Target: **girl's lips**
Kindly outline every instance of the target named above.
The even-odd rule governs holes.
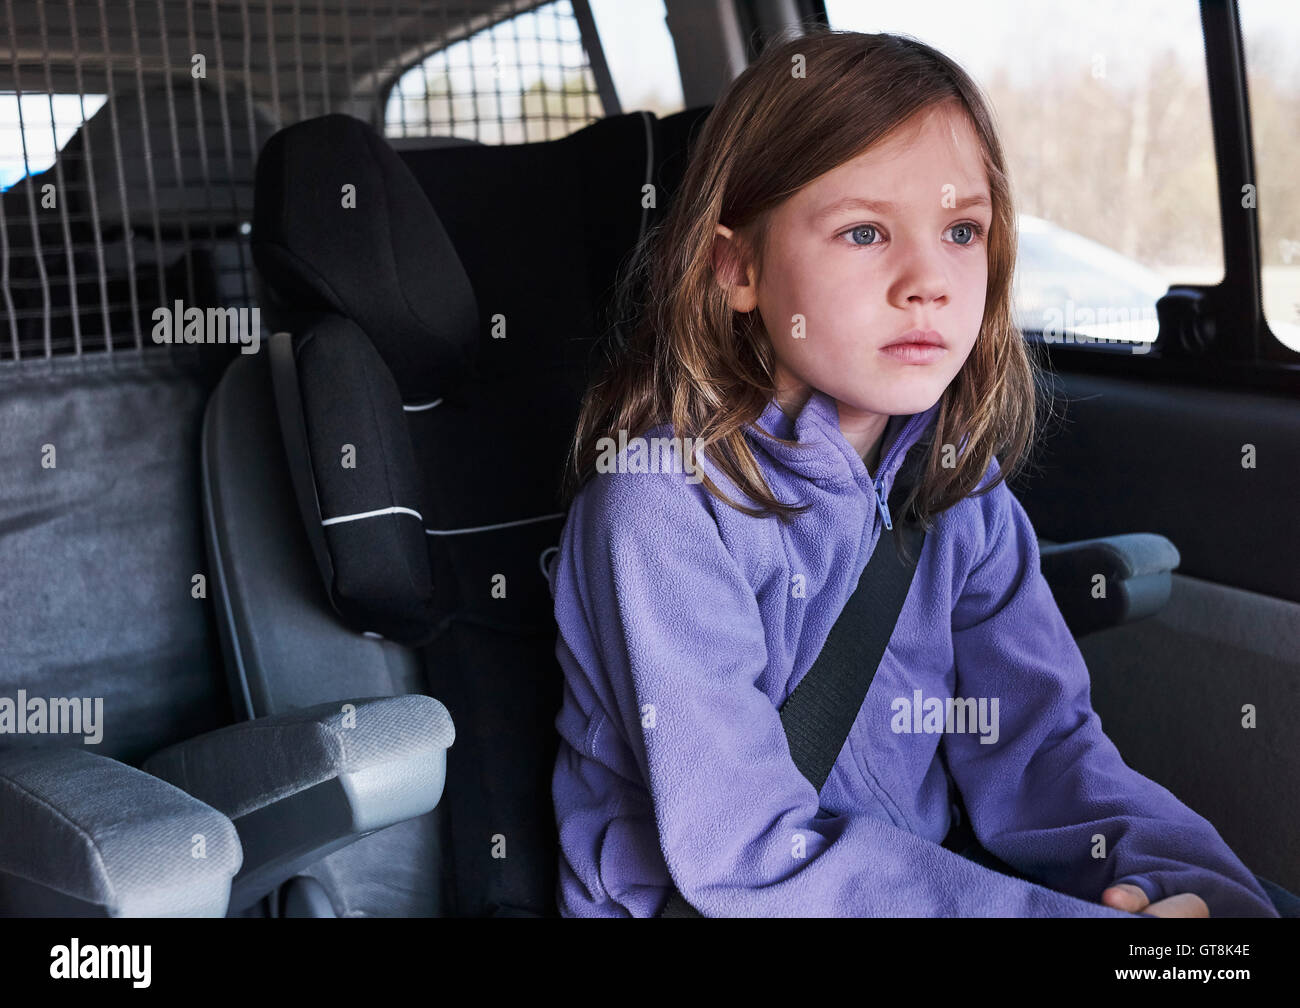
[[[894,344],[881,348],[881,352],[905,363],[914,364],[926,364],[937,360],[948,352],[945,347],[916,343]]]

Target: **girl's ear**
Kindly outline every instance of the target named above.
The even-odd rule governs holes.
[[[729,227],[717,224],[712,253],[712,262],[715,279],[720,287],[726,292],[730,306],[735,311],[745,313],[752,311],[757,305],[757,293],[753,268],[746,255],[743,244]]]

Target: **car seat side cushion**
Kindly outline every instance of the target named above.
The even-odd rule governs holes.
[[[1165,537],[1154,533],[1130,533],[1065,543],[1053,543],[1039,547],[1042,570],[1068,626],[1076,637],[1153,615],[1168,601],[1172,584],[1171,572],[1179,566],[1180,556],[1174,544]]]
[[[438,625],[418,472],[400,395],[393,376],[367,337],[348,319],[324,315],[296,345],[296,368],[311,471],[333,580],[326,586],[334,606],[350,627],[411,645],[426,642]]]
[[[225,916],[232,879],[241,867],[244,855],[231,819],[167,782],[121,762],[78,748],[0,751],[0,907],[0,914],[121,917]]]
[[[145,769],[228,815],[237,827],[245,864],[232,885],[231,905],[236,911],[248,906],[307,865],[371,832],[430,812],[441,800],[446,776],[446,751],[456,739],[451,715],[441,701],[422,695],[344,699],[232,725],[166,748],[145,761]]]

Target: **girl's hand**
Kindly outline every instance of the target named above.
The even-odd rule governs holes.
[[[1150,904],[1145,892],[1139,887],[1131,884],[1121,884],[1107,888],[1102,894],[1101,903],[1113,908],[1133,913],[1143,912],[1155,917],[1210,917],[1208,907],[1202,898],[1193,893],[1179,893]]]

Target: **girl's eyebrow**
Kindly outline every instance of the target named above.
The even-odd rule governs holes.
[[[814,222],[840,212],[855,209],[876,213],[892,213],[898,210],[897,205],[889,201],[872,200],[855,197],[845,197],[817,211],[812,218]],[[991,209],[991,201],[987,194],[978,194],[957,199],[951,208],[944,205],[944,209],[962,210],[975,206],[980,206]]]

